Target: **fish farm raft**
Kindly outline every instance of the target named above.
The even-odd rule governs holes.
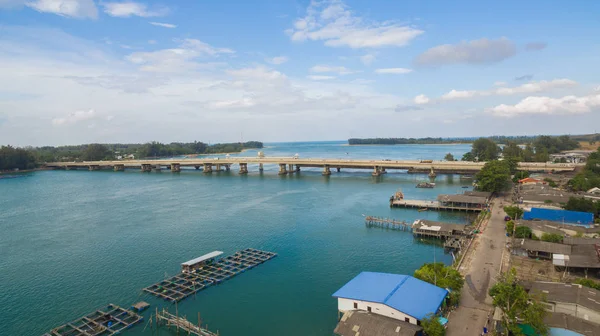
[[[42,336],[106,336],[118,334],[134,325],[144,318],[130,311],[109,303],[108,307],[105,307],[78,319],[56,328]]]
[[[176,275],[148,287],[144,288],[144,291],[163,299],[174,303],[186,298],[212,285],[218,284],[277,256],[276,253],[247,248],[232,255],[221,259],[216,259],[222,252],[216,251],[182,264],[182,272]]]

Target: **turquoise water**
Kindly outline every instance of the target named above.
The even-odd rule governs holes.
[[[336,300],[330,295],[362,270],[410,274],[424,262],[437,261],[451,262],[451,256],[444,254],[441,248],[415,241],[410,233],[365,228],[362,214],[409,220],[420,218],[461,223],[466,221],[465,215],[389,208],[388,199],[401,186],[407,198],[434,199],[438,193],[463,192],[461,186],[470,183],[450,175],[439,175],[435,189],[418,189],[413,187],[427,176],[393,172],[378,178],[370,176],[370,171],[343,171],[324,178],[318,170],[303,170],[300,175],[277,176],[275,166],[266,166],[263,175],[249,165],[250,175],[241,177],[235,170],[207,175],[191,170],[175,174],[165,171],[161,173],[64,171],[36,172],[24,178],[0,180],[0,308],[0,335],[38,335],[108,303],[126,306],[143,299],[151,304],[152,308],[172,305],[142,293],[141,289],[179,271],[180,263],[214,250],[221,250],[228,254],[249,247],[276,252],[278,257],[217,286],[209,288],[178,304],[178,312],[196,323],[198,311],[211,329],[225,335],[331,335],[337,320]],[[328,142],[322,143],[271,144],[264,151],[266,155],[275,156],[299,154],[303,157],[336,157],[386,159],[441,159],[448,151],[458,156],[469,150],[469,145],[349,146]],[[139,325],[125,335],[151,335],[151,330]],[[241,155],[255,155],[255,150]]]

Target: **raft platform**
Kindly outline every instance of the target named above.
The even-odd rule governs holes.
[[[184,299],[212,285],[218,284],[239,274],[244,272],[277,256],[276,253],[249,248],[234,254],[188,272],[183,272],[145,288],[143,290],[155,296],[174,303]]]
[[[110,303],[109,305],[85,316],[53,329],[42,336],[106,336],[118,334],[131,327],[142,320],[143,317],[130,311]]]
[[[178,335],[180,330],[185,334],[189,335],[202,336],[218,336],[218,333],[214,333],[202,327],[200,324],[196,325],[191,322],[187,320],[185,316],[181,317],[176,315],[174,315],[163,308],[163,311],[157,312],[156,317],[157,323],[158,325],[163,324],[170,328],[172,327],[176,328]]]

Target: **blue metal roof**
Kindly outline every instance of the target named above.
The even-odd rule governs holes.
[[[388,306],[420,320],[424,318],[430,313],[436,313],[449,291],[410,276],[386,273],[366,272],[362,272],[333,294],[334,297],[380,303]]]
[[[591,213],[574,211],[564,210],[551,209],[539,208],[532,208],[531,211],[524,213],[523,219],[528,220],[538,219],[539,220],[546,220],[550,221],[563,222],[569,224],[593,224],[594,220],[594,215]]]

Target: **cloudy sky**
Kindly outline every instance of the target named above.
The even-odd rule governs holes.
[[[27,145],[52,145],[103,142],[187,141],[224,142],[247,140],[265,141],[342,140],[352,137],[401,137],[592,133],[600,130],[599,1],[494,1],[340,0],[173,1],[57,0],[0,0],[0,144]]]

